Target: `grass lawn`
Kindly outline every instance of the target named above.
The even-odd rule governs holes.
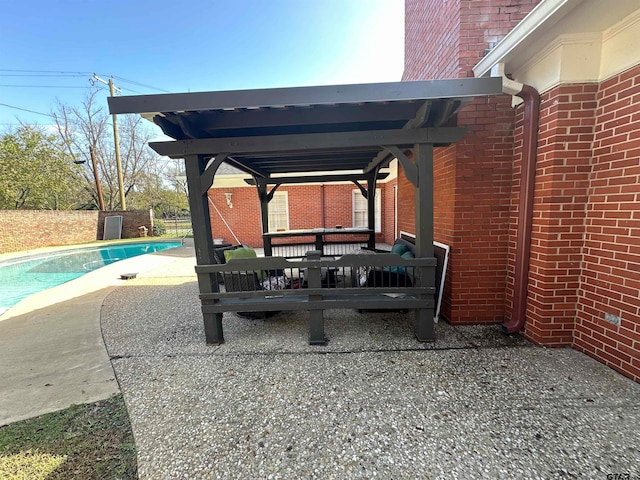
[[[74,405],[67,409],[11,424],[0,428],[0,479],[6,480],[15,479],[25,480],[48,479],[137,479],[136,452],[128,415],[122,396],[116,395],[106,400],[90,404]]]

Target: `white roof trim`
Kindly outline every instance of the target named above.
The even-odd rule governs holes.
[[[543,26],[549,26],[555,23],[581,3],[584,0],[542,0],[528,15],[505,36],[484,58],[473,67],[475,77],[481,77],[487,75],[496,64],[503,63],[506,57],[520,44]]]

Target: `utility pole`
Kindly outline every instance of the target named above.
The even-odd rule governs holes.
[[[116,162],[121,208],[122,211],[126,211],[126,205],[124,188],[123,183],[122,163],[120,153],[117,114],[112,115],[115,149]],[[94,79],[104,84],[109,86],[110,94],[111,98],[115,96],[115,90],[121,91],[114,86],[113,77],[110,77],[108,81],[106,81],[99,77],[94,72],[93,79]]]
[[[93,171],[94,175],[100,211],[104,211],[105,209],[104,201],[98,171],[97,161],[94,148],[90,144],[89,149],[93,167]]]

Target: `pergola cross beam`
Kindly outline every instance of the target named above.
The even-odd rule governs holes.
[[[340,182],[346,181],[351,182],[368,179],[366,174],[327,174],[325,175],[293,176],[281,177],[269,177],[265,179],[267,184],[283,184],[306,183],[317,183]],[[388,171],[387,172],[379,173],[377,178],[380,180],[387,178],[389,175]],[[249,178],[244,181],[250,185],[255,185],[257,181],[253,178]]]
[[[305,151],[309,152],[335,148],[346,149],[356,149],[362,147],[390,145],[409,147],[419,143],[427,144],[450,144],[461,138],[464,134],[464,129],[451,127],[449,128],[429,128],[348,132],[315,133],[272,136],[209,138],[182,140],[165,142],[151,142],[150,147],[160,154],[175,158],[183,158],[187,155],[209,155],[221,152],[232,152],[231,156],[246,153],[262,153],[296,151]],[[372,171],[377,165],[369,166],[366,171]]]

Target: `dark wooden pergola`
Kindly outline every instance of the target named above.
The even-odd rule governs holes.
[[[173,141],[151,143],[151,147],[160,154],[185,160],[199,281],[207,341],[214,344],[222,341],[222,312],[241,309],[225,303],[214,275],[213,237],[210,222],[208,194],[219,166],[225,162],[252,176],[261,206],[263,234],[269,232],[268,205],[276,189],[284,183],[353,181],[368,201],[369,247],[375,244],[374,194],[381,169],[396,157],[415,192],[416,260],[433,259],[433,148],[453,144],[465,134],[463,129],[450,126],[458,110],[477,97],[500,94],[502,87],[500,78],[480,78],[431,81],[268,89],[114,97],[109,98],[110,114],[138,113],[157,124]],[[422,341],[434,340],[432,298],[422,290],[416,298],[404,304],[416,307],[416,337]],[[320,290],[309,291],[308,308],[313,312],[337,306],[359,306],[363,297],[353,292],[353,304],[346,300],[330,303]],[[435,267],[428,268],[420,264],[420,287],[431,288],[435,285]],[[299,309],[292,302],[281,309]]]

